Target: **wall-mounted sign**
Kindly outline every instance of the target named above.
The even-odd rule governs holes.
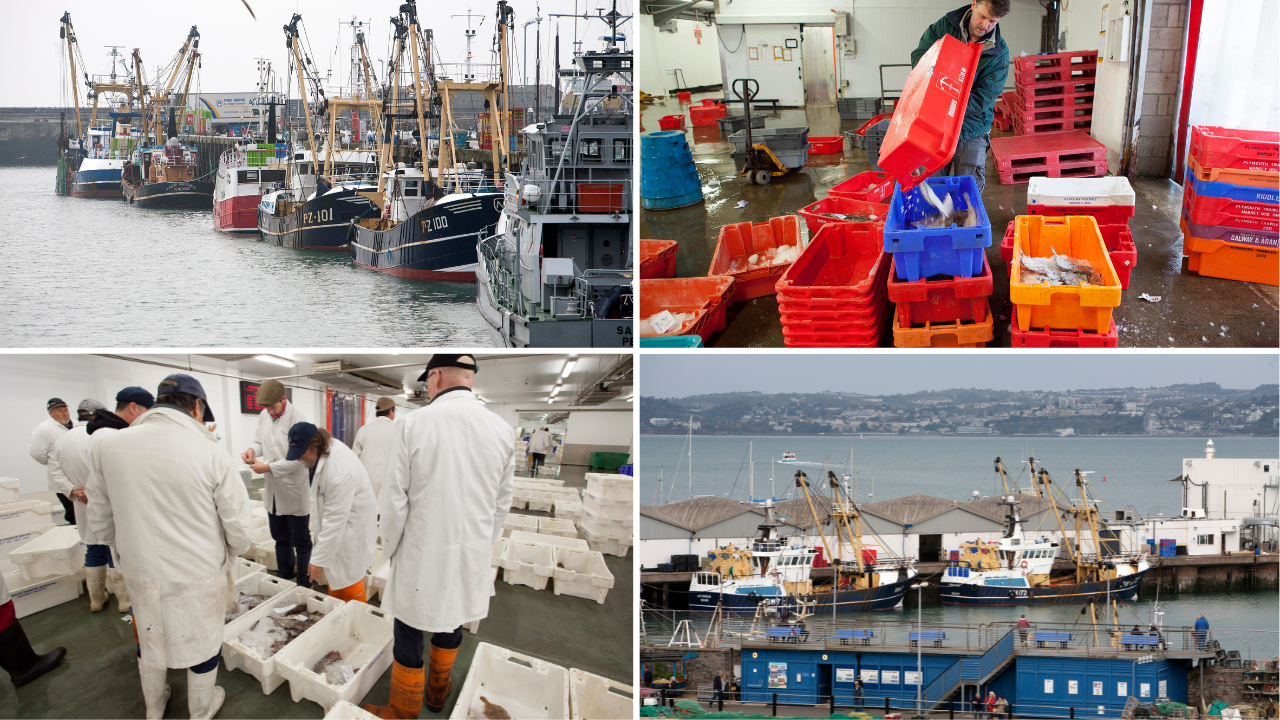
[[[258,404],[256,400],[256,394],[262,383],[242,380],[240,383],[240,410],[242,414],[251,414],[256,415],[266,408]],[[292,403],[292,388],[285,386],[286,398]]]
[[[1078,680],[1068,680],[1068,694],[1074,695],[1078,693]]]
[[[900,671],[893,671],[885,670],[881,672],[881,684],[886,684],[897,685],[900,681]]]
[[[784,43],[785,47],[793,49],[798,48],[798,39],[784,39]]]
[[[837,668],[835,672],[836,674],[836,682],[854,682],[856,678],[856,670],[853,668]]]
[[[787,685],[787,663],[769,662],[769,671],[768,688],[786,689]]]
[[[861,678],[864,684],[867,683],[878,683],[878,670],[871,670],[863,669],[861,672]]]

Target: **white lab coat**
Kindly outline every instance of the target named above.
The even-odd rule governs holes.
[[[396,425],[389,417],[378,417],[358,429],[352,448],[366,469],[374,494],[375,500],[380,503],[386,462]]]
[[[323,568],[331,590],[343,589],[363,580],[371,565],[377,534],[377,505],[364,467],[351,449],[335,438],[331,441],[329,455],[318,460],[312,483],[317,515],[317,536],[309,563]]]
[[[48,460],[49,454],[55,442],[64,434],[70,431],[68,427],[57,422],[51,416],[33,429],[30,440],[29,455],[39,463],[46,468],[46,477],[49,490],[55,490],[52,475],[48,467]]]
[[[541,429],[537,429],[531,434],[529,442],[529,453],[549,454],[550,450],[552,437],[550,433]]]
[[[82,542],[87,545],[100,544],[89,527],[87,515],[87,505],[72,498],[72,491],[77,488],[85,488],[89,475],[89,454],[92,438],[88,433],[87,422],[78,422],[76,427],[62,435],[55,443],[50,453],[47,466],[53,488],[57,492],[71,498],[76,526]]]
[[[259,460],[272,466],[272,470],[265,475],[264,508],[269,512],[277,515],[306,516],[310,514],[309,470],[300,462],[285,460],[288,450],[288,433],[294,424],[308,421],[292,402],[287,402],[285,410],[278,419],[273,419],[265,409],[260,413],[253,443],[254,454]]]
[[[398,421],[387,463],[381,508],[380,533],[384,555],[391,560],[385,605],[396,618],[424,632],[447,632],[487,616],[491,584],[489,567],[491,547],[502,533],[502,523],[510,509],[515,464],[512,450],[513,428],[478,402],[471,391],[464,389],[442,393],[428,406]]]
[[[99,543],[110,545],[128,586],[144,664],[186,669],[220,653],[229,586],[230,561],[250,547],[253,523],[246,489],[230,457],[210,441],[206,426],[174,407],[157,406],[135,420],[128,432],[109,433],[91,444],[88,517]]]

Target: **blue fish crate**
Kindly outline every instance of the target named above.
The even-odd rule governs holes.
[[[937,212],[936,208],[926,201],[919,186],[904,194],[896,183],[883,231],[885,251],[893,254],[897,277],[902,280],[913,281],[937,275],[968,278],[980,275],[983,268],[984,249],[992,244],[991,226],[973,176],[933,177],[925,181],[941,201],[949,194],[956,209],[976,210],[978,223],[970,228],[953,224],[949,227],[932,229],[914,229],[911,224]]]
[[[1192,174],[1188,174],[1185,179],[1192,187],[1197,196],[1208,197],[1222,197],[1244,202],[1276,204],[1280,203],[1280,191],[1276,188],[1243,186],[1230,183],[1196,180]]]

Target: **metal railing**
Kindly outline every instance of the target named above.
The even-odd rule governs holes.
[[[592,169],[584,169],[578,168],[573,171],[580,177],[556,180],[523,178],[508,173],[506,180],[506,205],[508,209],[536,214],[602,214],[611,215],[630,214],[632,210],[632,180],[615,177],[617,175],[593,177]]]

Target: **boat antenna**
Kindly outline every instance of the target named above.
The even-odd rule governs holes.
[[[754,491],[754,470],[753,447],[753,440],[749,442],[749,457],[748,461],[749,465],[749,502],[755,502]]]
[[[692,440],[693,416],[691,415],[689,420],[688,431],[689,438],[688,447],[688,458],[689,456],[688,471],[689,485],[688,487],[689,497],[693,499],[692,490]]]

